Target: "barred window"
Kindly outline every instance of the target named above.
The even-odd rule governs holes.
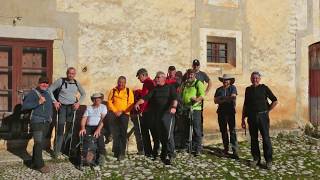
[[[228,48],[227,47],[227,43],[223,43],[207,42],[207,62],[216,63],[228,63],[227,60],[227,52]]]

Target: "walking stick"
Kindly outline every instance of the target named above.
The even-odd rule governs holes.
[[[137,114],[138,125],[139,129],[140,137],[141,138],[143,153],[144,151],[144,146],[142,134],[141,127],[140,118],[140,114]]]
[[[83,161],[84,157],[83,156],[83,135],[80,135],[79,149],[80,151],[80,159],[79,170],[83,171],[82,170],[83,166]]]
[[[245,132],[245,137],[246,135],[246,127],[244,128]]]
[[[56,120],[55,135],[55,150],[57,145],[58,139],[57,141],[58,135],[58,125],[59,115],[59,111],[57,108],[56,113]]]
[[[193,111],[192,107],[190,107],[189,116],[189,137],[188,142],[189,140],[189,152],[191,155],[192,151],[192,144],[193,128]]]
[[[168,137],[168,142],[170,140],[171,134],[172,125],[173,117],[175,116],[172,115],[171,119],[170,117],[170,123]]]
[[[71,137],[69,147],[69,153],[68,154],[70,158],[70,156],[71,149],[73,138],[74,126],[75,122],[76,110],[75,110],[73,114],[72,126],[71,131]]]
[[[126,150],[127,154],[129,160],[130,159],[129,154],[129,142],[130,136],[131,135],[127,136],[127,140],[126,144],[127,142],[126,146]]]

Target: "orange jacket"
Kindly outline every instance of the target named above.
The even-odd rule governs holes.
[[[133,108],[134,104],[134,96],[132,90],[128,89],[130,88],[125,88],[119,91],[117,87],[115,87],[109,92],[107,105],[109,110],[113,112],[123,111],[125,113],[129,115],[132,108]]]

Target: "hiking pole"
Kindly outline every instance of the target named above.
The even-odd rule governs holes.
[[[137,114],[137,118],[139,131],[141,140],[142,144],[141,142],[143,151],[144,153],[144,145],[143,140],[141,127],[140,118],[140,114]]]
[[[73,138],[74,126],[75,122],[76,110],[75,110],[73,114],[72,124],[71,133],[71,137],[69,147],[69,153],[68,154],[70,158],[70,156],[71,149]]]
[[[189,141],[188,139],[189,143],[189,152],[191,155],[192,151],[192,144],[193,128],[193,111],[192,107],[190,107],[189,114]]]
[[[55,135],[55,146],[54,146],[56,150],[56,148],[58,142],[57,137],[58,139],[58,125],[59,115],[59,111],[57,108],[56,113],[56,120]]]
[[[245,132],[245,137],[246,135],[246,127],[244,128]]]
[[[79,170],[82,171],[83,165],[83,157],[84,159],[83,154],[83,135],[80,135],[79,149],[80,151],[80,159]]]
[[[173,117],[175,116],[172,115],[171,119],[170,117],[170,123],[168,137],[168,141],[170,141],[171,133],[172,125]]]
[[[129,159],[130,159],[129,154],[129,142],[130,136],[131,135],[127,136],[127,140],[126,144],[127,142],[126,146],[126,150],[128,158]],[[129,118],[130,118],[130,117],[129,116]],[[128,120],[128,122],[129,122],[129,121]]]

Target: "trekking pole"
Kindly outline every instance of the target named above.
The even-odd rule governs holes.
[[[127,140],[126,144],[127,142],[126,146],[126,150],[127,154],[129,160],[130,159],[129,154],[129,142],[130,136],[131,135],[127,136]]]
[[[57,137],[58,139],[58,125],[59,115],[59,111],[57,108],[56,113],[56,120],[55,135],[55,146],[54,146],[56,150],[56,148],[58,142]]]
[[[80,135],[79,149],[80,151],[80,159],[79,170],[82,171],[83,165],[83,157],[84,159],[83,154],[83,135]]]
[[[73,138],[74,126],[75,122],[76,110],[75,110],[73,114],[72,124],[71,133],[71,137],[69,147],[69,153],[68,154],[70,158],[70,156],[71,149]]]
[[[142,133],[140,119],[140,114],[137,114],[137,118],[139,130],[140,136],[141,139],[143,152],[144,152],[144,146]]]
[[[246,135],[246,126],[244,130],[245,130],[245,137]]]
[[[192,144],[193,128],[193,111],[192,107],[190,107],[189,116],[189,141],[188,139],[189,143],[189,152],[191,155],[192,151]]]
[[[170,117],[170,123],[168,137],[168,142],[170,140],[171,134],[172,125],[173,117],[175,116],[172,115],[171,119]]]

